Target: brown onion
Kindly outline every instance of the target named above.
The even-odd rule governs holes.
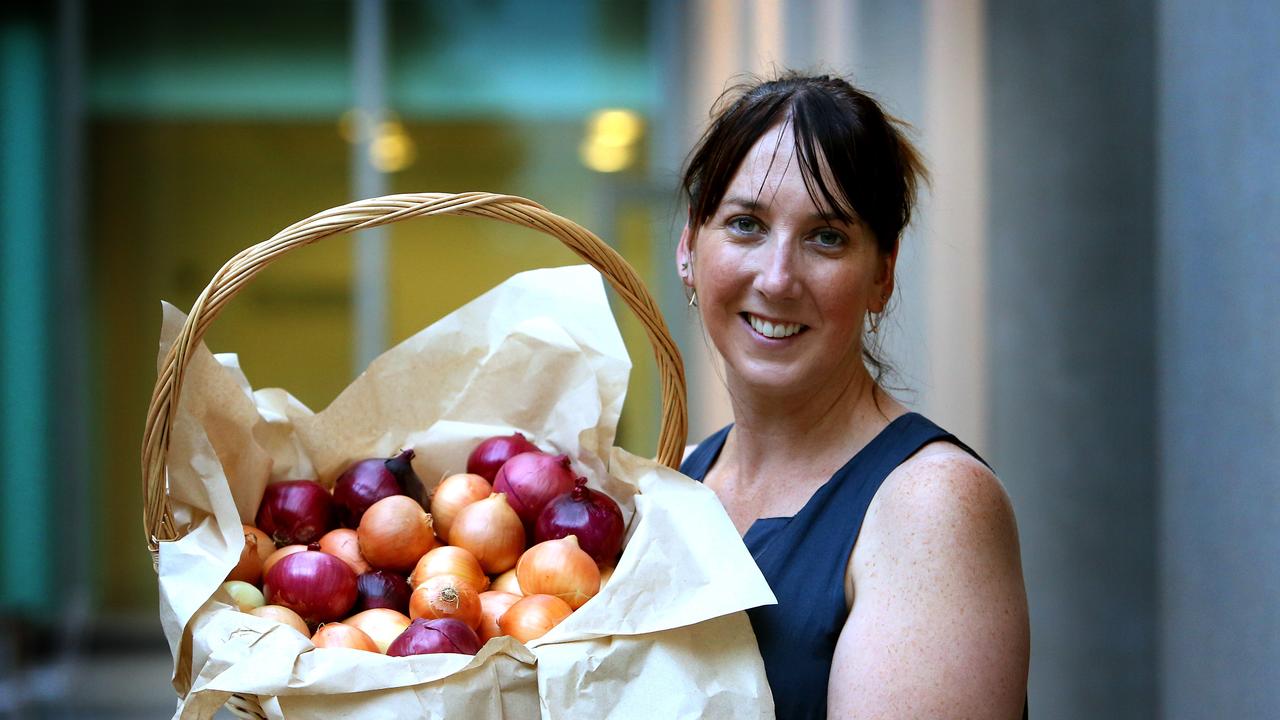
[[[572,608],[562,600],[550,595],[528,595],[513,604],[499,619],[499,626],[502,634],[509,635],[522,642],[528,642],[542,636],[572,613]]]
[[[575,610],[599,592],[600,584],[600,572],[594,560],[579,547],[575,536],[570,535],[562,539],[545,541],[530,548],[523,554],[517,566],[517,575],[521,588],[526,595],[544,594],[556,596],[564,601]]]
[[[417,502],[408,496],[399,495],[384,498],[371,505],[362,518],[357,530],[360,550],[366,560],[375,568],[408,573],[420,558],[438,544],[434,534],[432,518]]]
[[[352,626],[339,622],[321,625],[311,638],[316,647],[325,648],[335,648],[340,647],[379,653],[379,649],[372,639],[364,632]]]
[[[227,581],[241,581],[256,585],[262,581],[264,559],[276,549],[274,544],[265,533],[250,525],[244,524],[242,528],[244,540],[244,544],[239,561],[226,577]],[[265,538],[269,549],[265,556],[258,544]]]
[[[519,596],[523,596],[524,594],[520,587],[516,573],[516,569],[513,567],[494,578],[490,586],[490,590],[506,592]]]
[[[251,610],[248,614],[279,622],[299,632],[305,637],[310,637],[311,633],[306,623],[297,613],[290,609],[279,605],[265,605]]]
[[[445,478],[436,489],[430,501],[430,509],[435,525],[436,533],[444,542],[449,543],[449,531],[457,514],[463,507],[488,497],[493,492],[490,482],[480,475],[468,473],[460,473]]]
[[[553,456],[540,452],[526,452],[512,457],[498,470],[493,487],[495,492],[507,494],[510,505],[521,519],[530,537],[539,515],[546,504],[556,497],[573,489],[575,476],[570,467],[570,458],[566,455]]]
[[[319,540],[319,549],[342,560],[358,575],[368,572],[373,569],[360,552],[357,531],[345,528],[338,528],[327,533]]]
[[[539,449],[520,433],[516,432],[509,436],[491,437],[481,442],[472,452],[468,458],[466,472],[484,477],[489,484],[493,482],[500,467],[513,456],[526,452],[535,452]]]
[[[287,545],[274,551],[264,560],[263,573],[264,578],[268,574],[273,566],[283,558],[295,553],[307,550],[307,546],[298,544]]]
[[[432,619],[452,618],[465,623],[473,629],[477,628],[480,621],[481,610],[478,594],[470,582],[452,575],[438,575],[429,579],[422,585],[415,589],[410,599],[410,617],[414,619],[421,617]]]
[[[452,545],[467,549],[476,557],[485,573],[492,574],[504,572],[515,565],[524,549],[526,538],[524,528],[518,516],[501,493],[496,493],[487,498],[467,506],[456,517],[451,532]]]
[[[440,575],[454,575],[470,583],[476,592],[483,592],[489,587],[489,579],[479,562],[471,552],[462,547],[445,545],[432,549],[419,560],[409,578],[410,587],[415,589],[432,577]]]
[[[499,591],[487,591],[479,594],[479,599],[481,607],[481,619],[477,632],[482,643],[486,642],[490,639],[504,634],[498,624],[499,618],[514,604],[520,600],[522,596],[511,593]]]
[[[359,629],[372,639],[380,652],[385,653],[389,645],[410,625],[411,621],[406,615],[391,609],[381,608],[376,608],[363,611],[346,618],[343,623]]]

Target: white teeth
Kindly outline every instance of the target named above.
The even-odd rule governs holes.
[[[775,324],[752,315],[748,313],[748,318],[751,325],[755,330],[764,336],[777,339],[792,336],[799,332],[803,325],[792,323],[779,323]]]

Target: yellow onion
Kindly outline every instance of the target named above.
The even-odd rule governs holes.
[[[336,622],[321,625],[312,637],[312,641],[317,647],[326,648],[335,648],[340,647],[379,653],[379,649],[372,639],[363,631],[340,622]]]
[[[594,560],[579,547],[576,536],[570,535],[562,539],[545,541],[530,548],[522,555],[517,566],[517,577],[521,588],[525,595],[543,594],[556,596],[567,603],[571,608],[576,609],[599,592],[600,584],[600,572]]]
[[[462,547],[443,545],[429,551],[419,560],[409,578],[410,587],[415,589],[432,577],[440,575],[454,575],[470,583],[477,592],[484,592],[489,587],[489,578],[484,572],[479,562],[471,552]]]
[[[458,513],[466,506],[486,498],[493,492],[490,483],[480,475],[468,473],[460,473],[445,478],[436,489],[430,501],[430,509],[434,522],[437,535],[446,543],[450,543],[449,532]]]
[[[520,587],[516,573],[516,569],[514,567],[496,576],[493,580],[489,589],[514,594],[521,597],[525,594]]]
[[[421,557],[439,544],[434,534],[432,518],[416,501],[406,495],[395,495],[378,500],[366,510],[357,529],[360,551],[369,564],[376,568],[404,573],[410,571]]]
[[[341,621],[345,624],[359,629],[372,639],[380,652],[385,654],[387,648],[411,623],[410,618],[395,610],[384,608],[374,608],[357,613]]]
[[[481,608],[478,594],[469,581],[452,575],[437,575],[427,580],[412,593],[410,600],[410,615],[411,619],[424,618],[429,620],[450,618],[461,621],[474,630],[479,626],[481,615]]]
[[[515,566],[525,548],[525,530],[519,517],[508,503],[504,494],[494,493],[485,499],[466,506],[458,514],[451,529],[451,544],[468,550],[479,562],[485,573],[494,574],[503,572]]]
[[[279,622],[299,632],[305,637],[310,637],[311,633],[307,625],[300,615],[288,608],[278,605],[265,605],[249,610],[248,614]]]
[[[521,596],[512,593],[492,590],[480,593],[479,598],[481,609],[481,619],[477,632],[482,643],[486,642],[490,639],[504,634],[499,625],[499,618],[513,605],[520,600]]]
[[[343,560],[357,575],[369,572],[373,569],[360,552],[357,533],[354,529],[340,528],[326,533],[319,541],[319,550]]]
[[[528,642],[542,636],[572,613],[572,608],[562,600],[550,595],[529,595],[515,602],[499,619],[499,627],[502,634],[511,636],[522,642]]]

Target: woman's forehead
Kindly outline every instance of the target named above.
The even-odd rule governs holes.
[[[829,217],[837,214],[821,196],[810,191],[817,185],[805,176],[805,168],[799,157],[790,123],[781,123],[766,131],[749,150],[729,184],[721,203],[722,208],[734,207],[748,211],[771,207],[779,199],[792,203],[801,203],[819,216]],[[834,184],[828,177],[828,188]],[[820,161],[825,171],[827,163]]]

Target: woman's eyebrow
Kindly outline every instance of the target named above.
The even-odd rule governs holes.
[[[731,196],[724,199],[721,205],[723,207],[731,207],[749,212],[757,212],[762,208],[762,204],[754,199],[738,196]],[[805,217],[810,222],[834,222],[846,224],[851,224],[850,220],[843,220],[833,212],[824,213],[820,212],[814,212]]]

